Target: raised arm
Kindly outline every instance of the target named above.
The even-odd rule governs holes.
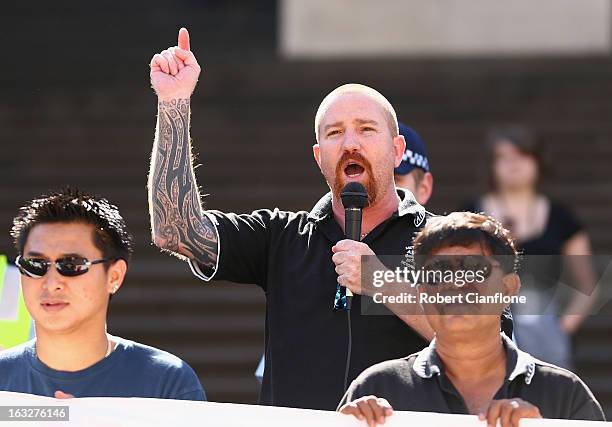
[[[150,66],[151,84],[158,97],[158,116],[148,182],[148,198],[153,242],[162,249],[166,250],[183,259],[189,258],[208,268],[215,268],[218,254],[218,237],[216,229],[209,218],[203,214],[192,162],[191,143],[189,134],[190,112],[190,98],[201,70],[189,46],[189,35],[186,29],[180,28],[178,39],[178,45],[167,49],[153,56]]]

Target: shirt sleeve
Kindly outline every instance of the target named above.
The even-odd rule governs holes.
[[[576,376],[574,380],[574,388],[572,402],[572,411],[569,419],[599,421],[605,421],[605,416],[601,406],[585,383]]]
[[[176,395],[176,400],[180,400],[203,401],[207,401],[207,398],[205,393],[203,389],[199,388],[200,389],[194,389],[194,390],[182,393],[177,396]]]
[[[356,379],[352,381],[337,407],[337,411],[344,405],[365,396],[373,395],[377,397],[386,398],[392,405],[395,396],[406,392],[405,388],[401,385],[405,372],[402,370],[407,366],[403,360],[389,360],[369,367],[359,374]]]
[[[179,400],[207,401],[206,394],[200,381],[194,370],[185,362],[172,356],[173,361],[166,372],[164,380],[164,384],[165,392],[163,393],[165,398]]]
[[[358,399],[368,394],[364,393],[362,389],[362,381],[358,378],[353,380],[337,407],[337,410],[340,410],[342,406],[353,401]]]
[[[551,202],[551,221],[553,221],[558,231],[561,242],[564,243],[571,238],[577,233],[583,230],[583,226],[570,209],[561,204],[555,202]]]
[[[288,213],[275,209],[274,211],[268,210],[260,210],[247,214],[224,213],[219,211],[206,211],[206,214],[216,228],[219,240],[217,259],[217,264],[214,269],[207,268],[193,260],[188,261],[193,273],[198,277],[206,281],[213,280],[226,280],[238,283],[256,284],[265,289],[269,250],[273,239],[286,224],[288,220]]]

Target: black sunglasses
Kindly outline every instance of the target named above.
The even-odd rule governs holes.
[[[21,273],[26,276],[33,278],[41,278],[47,273],[51,265],[55,265],[56,270],[63,276],[70,277],[75,277],[87,273],[92,265],[104,263],[112,260],[110,259],[103,259],[91,261],[85,258],[76,256],[70,256],[61,258],[54,261],[48,261],[44,259],[36,258],[24,258],[19,254],[15,262]]]
[[[441,279],[445,272],[449,271],[454,272],[459,271],[470,272],[475,276],[480,271],[481,277],[485,280],[491,275],[492,269],[498,267],[502,268],[500,264],[493,264],[488,257],[477,255],[466,255],[464,256],[447,256],[433,260],[423,266],[423,270],[429,274],[425,274],[425,279],[423,283],[434,286],[444,283]],[[433,273],[440,273],[438,274],[431,274]]]

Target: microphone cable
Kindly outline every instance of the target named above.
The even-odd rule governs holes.
[[[348,382],[350,367],[352,351],[352,337],[351,314],[351,309],[346,310],[347,316],[348,332],[347,355],[344,378],[344,389],[343,396],[348,389]]]

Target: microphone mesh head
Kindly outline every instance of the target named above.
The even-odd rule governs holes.
[[[350,182],[343,188],[340,195],[344,208],[359,208],[361,209],[367,206],[368,202],[368,194],[364,186],[357,182]]]

